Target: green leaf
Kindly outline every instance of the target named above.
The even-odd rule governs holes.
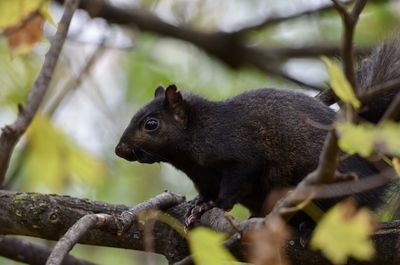
[[[400,154],[400,123],[390,122],[389,121],[377,126],[367,123],[359,124],[357,125],[349,123],[341,123],[336,126],[339,134],[339,139],[338,143],[340,148],[344,151],[350,154],[358,154],[364,157],[370,156],[375,150],[384,153],[397,156]]]
[[[26,183],[29,187],[40,185],[48,188],[52,191],[57,192],[61,191],[69,183],[78,180],[93,186],[100,184],[105,180],[106,170],[102,162],[98,160],[78,146],[73,143],[61,130],[54,126],[48,118],[40,114],[38,114],[29,128],[27,134],[26,160],[23,166],[23,172],[28,178]]]
[[[315,250],[320,249],[325,256],[334,264],[345,264],[349,257],[364,261],[372,259],[375,253],[375,250],[372,242],[369,237],[373,231],[374,223],[368,210],[366,209],[361,209],[356,212],[354,204],[351,200],[338,204],[326,213],[315,229],[311,241],[311,248]]]
[[[337,125],[337,129],[340,137],[338,141],[338,144],[341,149],[349,154],[358,154],[364,157],[371,155],[374,149],[373,141],[374,137],[373,130],[373,125],[369,124],[364,124],[356,125],[349,123],[342,123]]]
[[[398,156],[400,155],[400,123],[390,122],[392,121],[387,121],[378,127],[377,127],[375,143],[379,148],[380,150],[385,151],[385,153],[393,155]]]
[[[360,107],[361,103],[356,96],[350,84],[346,78],[338,65],[334,63],[325,56],[322,56],[321,59],[325,64],[327,68],[330,79],[330,85],[335,93],[342,101],[351,105],[356,109]]]
[[[188,236],[189,243],[190,249],[194,259],[195,265],[219,265],[238,264],[238,263],[229,251],[226,250],[223,246],[223,241],[226,239],[224,234],[216,232],[206,228],[199,227],[190,232]]]

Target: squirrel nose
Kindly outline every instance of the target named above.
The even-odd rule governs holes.
[[[135,157],[133,152],[131,148],[126,144],[122,142],[121,142],[115,147],[115,151],[116,155],[127,160],[131,161],[135,160]]]

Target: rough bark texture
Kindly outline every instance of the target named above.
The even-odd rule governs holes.
[[[79,219],[85,215],[93,213],[104,213],[114,215],[118,215],[131,208],[124,205],[116,205],[82,199],[73,198],[68,196],[50,195],[45,195],[33,193],[25,193],[6,191],[0,191],[0,234],[12,234],[32,236],[53,240],[57,240]],[[108,246],[129,249],[144,250],[143,237],[143,226],[136,222],[125,234],[118,236],[95,229],[88,232],[79,242],[85,244]],[[185,241],[172,229],[166,225],[158,222],[154,227],[155,247],[155,252],[162,254],[170,261],[177,261],[185,257],[189,253]],[[183,212],[188,209],[189,205],[184,203],[166,211],[173,216],[181,218]]]
[[[78,219],[87,214],[96,213],[102,213],[118,215],[130,208],[124,205],[117,205],[66,196],[54,195],[45,195],[33,193],[26,193],[7,191],[0,191],[0,234],[13,234],[33,236],[57,241]],[[355,262],[350,264],[383,264],[388,265],[400,264],[400,221],[384,224],[374,237],[377,252],[376,259],[370,263]],[[136,221],[128,232],[118,236],[97,229],[89,231],[79,243],[140,250],[145,250],[143,239],[143,226]],[[186,241],[167,225],[156,222],[154,229],[155,252],[164,255],[171,263],[179,261],[189,254]],[[287,249],[293,264],[307,264],[316,265],[329,263],[317,253],[303,248],[300,244],[298,239],[294,238],[289,243]],[[236,232],[224,217],[224,212],[219,209],[214,209],[204,214],[201,221],[216,230],[224,231],[231,235]],[[185,202],[164,211],[182,221],[184,216],[190,206],[190,202]],[[262,224],[262,219],[255,218],[250,221],[235,221],[235,226],[241,230],[245,230]]]

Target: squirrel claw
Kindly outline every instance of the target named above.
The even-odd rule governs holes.
[[[185,224],[185,228],[189,230],[193,228],[195,225],[200,219],[203,214],[207,211],[215,207],[215,203],[211,201],[207,201],[209,202],[202,202],[197,204],[192,208],[188,211],[187,215],[184,222]]]

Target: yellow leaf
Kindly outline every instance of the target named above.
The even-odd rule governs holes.
[[[373,258],[375,251],[372,241],[369,237],[373,232],[375,227],[375,223],[367,209],[361,209],[356,211],[354,203],[350,200],[338,204],[327,212],[313,232],[313,236],[311,240],[311,248],[315,250],[320,249],[325,256],[334,264],[345,264],[348,258],[352,257],[356,259],[365,261]]]
[[[189,246],[194,259],[195,265],[221,265],[238,264],[238,263],[229,251],[226,250],[223,246],[223,241],[227,238],[225,238],[224,234],[216,232],[206,228],[200,227],[196,228],[188,234]]]
[[[342,123],[337,125],[337,129],[340,137],[338,142],[339,147],[344,151],[350,154],[358,154],[364,157],[370,156],[374,149],[373,140],[374,139],[373,126],[369,124],[364,124],[356,125],[349,123]]]
[[[0,29],[5,29],[10,27],[14,27],[20,24],[27,17],[32,13],[38,10],[43,0],[0,0]]]
[[[392,161],[393,166],[398,176],[400,176],[400,159],[398,158],[393,158]]]
[[[400,123],[397,122],[387,121],[377,127],[376,137],[375,141],[377,146],[386,153],[389,154],[393,155],[398,156],[400,155]]]
[[[67,180],[67,178],[64,161],[65,155],[64,142],[65,140],[61,131],[55,128],[48,119],[41,115],[37,115],[28,130],[27,135],[27,147],[26,160],[24,165],[24,169],[28,178],[27,185],[42,183],[46,186],[55,191],[60,191]]]
[[[61,130],[54,126],[52,122],[45,116],[38,114],[29,128],[27,134],[27,145],[26,160],[24,164],[24,171],[28,178],[27,185],[41,185],[47,187],[52,191],[60,192],[68,183],[73,181],[75,177],[91,186],[102,184],[105,181],[106,171],[104,164],[72,142],[68,138]]]
[[[337,130],[339,135],[339,139],[338,143],[340,148],[344,151],[350,154],[358,154],[364,157],[370,156],[373,152],[375,150],[383,153],[397,156],[400,155],[400,123],[390,122],[389,121],[377,126],[367,123],[357,125],[349,123],[341,123],[337,125]]]
[[[28,22],[16,27],[11,28],[5,31],[5,36],[7,37],[8,43],[11,49],[11,52],[13,56],[30,52],[34,45],[42,39],[43,35],[43,23],[44,21],[42,16],[37,13],[34,17],[30,18]]]
[[[0,3],[0,29],[4,30],[4,34],[8,40],[9,46],[11,47],[11,51],[14,56],[20,54],[29,52],[36,43],[42,39],[43,33],[43,22],[46,20],[53,24],[55,24],[49,12],[49,1],[37,0],[2,0]]]
[[[359,108],[361,105],[361,103],[356,96],[350,84],[344,75],[339,66],[335,64],[325,56],[322,56],[321,59],[325,64],[327,68],[330,79],[330,85],[335,93],[342,101],[351,105],[355,108]]]

